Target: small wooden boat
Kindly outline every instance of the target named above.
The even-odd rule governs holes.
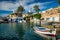
[[[50,29],[42,27],[33,27],[35,33],[37,33],[39,35],[43,34],[44,35],[52,36],[56,36],[56,29]]]

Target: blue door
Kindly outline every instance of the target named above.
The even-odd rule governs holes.
[[[17,17],[15,22],[18,22],[18,18]]]

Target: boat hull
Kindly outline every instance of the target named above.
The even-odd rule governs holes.
[[[34,32],[40,35],[41,34],[51,36],[56,36],[56,31],[52,31],[52,32],[47,31],[43,30],[45,31],[38,30],[35,28],[34,27]]]
[[[56,36],[56,34],[46,34],[44,35],[52,36]]]

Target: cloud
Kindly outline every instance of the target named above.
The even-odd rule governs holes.
[[[20,5],[25,6],[28,2],[32,2],[33,0],[28,1],[30,0],[20,0],[13,3],[13,2],[4,1],[0,2],[0,6],[1,4],[0,9],[1,10],[9,10],[13,11],[14,10]]]
[[[47,4],[50,5],[48,4],[53,3],[53,0],[52,2],[48,2],[40,3],[41,2],[31,4],[27,6],[25,6],[25,9],[28,10],[34,11],[34,10],[33,6],[36,5],[38,5],[41,11],[42,10],[47,8],[46,4],[47,6]]]
[[[11,11],[16,8],[19,4],[18,3],[16,4],[9,2],[3,1],[5,2],[0,2],[0,6],[1,4],[0,9],[3,10],[11,10]]]
[[[1,14],[0,16],[5,17],[9,15],[10,14]]]
[[[39,5],[40,7],[38,8],[43,9],[47,7],[44,5],[49,4],[53,2],[47,2],[43,3],[37,2],[39,3],[32,3],[34,4],[27,5],[27,3],[32,2],[34,2],[34,0],[29,0],[31,1],[27,0],[19,0],[15,2],[13,2],[15,3],[11,2],[4,1],[0,2],[1,7],[0,5],[0,10],[4,10],[15,11],[19,5],[25,6],[24,7],[26,11],[30,10],[33,11],[34,10],[33,7],[35,5]]]

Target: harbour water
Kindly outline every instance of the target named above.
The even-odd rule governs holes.
[[[31,23],[3,23],[1,24],[0,25],[0,40],[56,40],[56,37],[49,37],[45,38],[34,33],[33,28],[33,24]]]

